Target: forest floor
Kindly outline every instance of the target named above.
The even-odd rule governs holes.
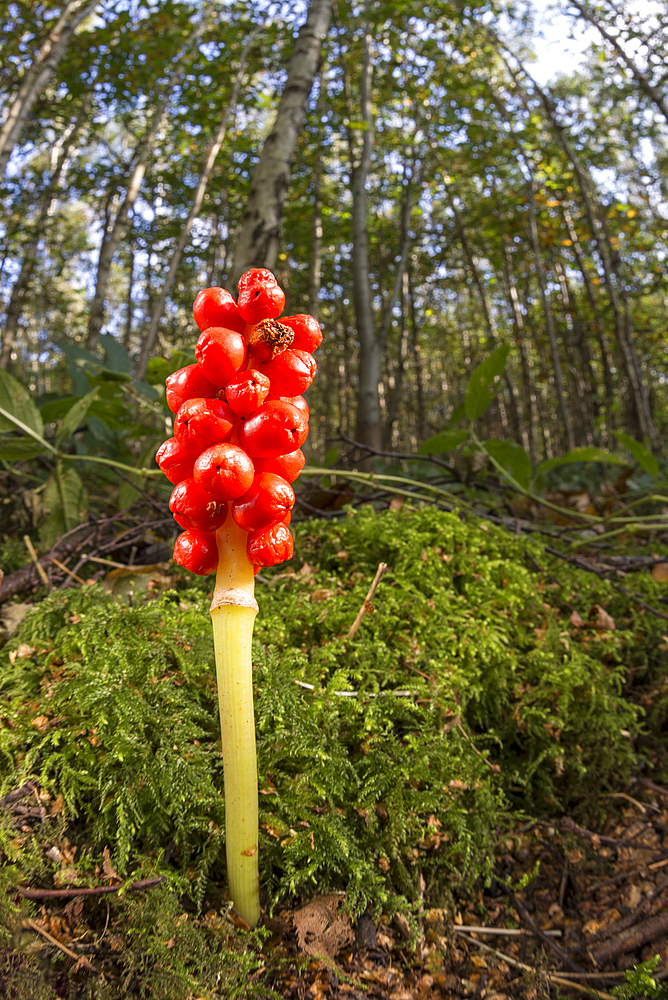
[[[254,946],[255,970],[249,978],[249,995],[308,1000],[323,998],[402,1000],[460,997],[470,1000],[538,1000],[554,995],[611,997],[610,989],[624,982],[624,970],[660,955],[657,977],[668,963],[668,790],[644,780],[615,795],[614,811],[595,833],[562,816],[559,825],[529,822],[500,838],[492,879],[475,893],[457,899],[455,913],[425,908],[412,928],[403,914],[375,921],[370,913],[351,924],[338,893],[319,896],[295,910],[284,910],[264,920],[267,935],[261,947]],[[23,946],[40,955],[45,966],[65,968],[75,975],[66,982],[50,975],[52,997],[85,995],[71,992],[73,980],[96,997],[94,982],[119,982],[124,971],[114,958],[121,948],[115,927],[109,925],[109,910],[65,895],[63,899],[43,899],[39,916],[24,922]],[[24,831],[41,822],[39,798],[32,791],[2,805]],[[191,921],[231,928],[232,915],[218,904],[190,917]],[[178,919],[188,919],[186,907]],[[130,996],[136,983],[127,983]],[[145,888],[148,901],[153,889]]]
[[[261,768],[263,869],[268,886],[261,929],[253,933],[229,910],[220,856],[220,759],[206,583],[197,591],[161,563],[148,567],[145,602],[114,590],[121,581],[141,577],[140,567],[108,573],[109,590],[78,586],[33,597],[35,607],[2,650],[4,714],[0,728],[0,998],[15,1000],[220,1000],[286,998],[529,1000],[582,995],[609,997],[628,969],[659,956],[654,976],[668,975],[668,784],[665,767],[667,650],[663,606],[668,556],[648,555],[622,585],[561,562],[511,533],[437,512],[357,513],[329,527],[311,522],[300,531],[302,567],[264,580],[256,635],[257,711]],[[345,637],[381,558],[393,566],[353,643]],[[156,761],[160,764],[158,804],[146,792]],[[360,898],[381,901],[353,919],[355,885]],[[377,782],[386,805],[374,795],[363,808],[364,781]],[[414,680],[415,702],[392,697]],[[305,872],[315,837],[317,867]],[[333,697],[354,686],[356,698]],[[348,853],[334,856],[338,836]],[[177,797],[183,775],[188,798]]]

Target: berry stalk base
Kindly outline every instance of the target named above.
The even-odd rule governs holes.
[[[211,611],[214,637],[224,774],[226,851],[230,897],[235,908],[252,927],[260,921],[258,853],[258,798],[252,674],[252,636],[257,604],[253,595],[254,573],[246,554],[246,535],[233,523],[218,530],[219,565]]]

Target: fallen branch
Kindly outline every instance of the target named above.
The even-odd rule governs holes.
[[[387,568],[387,563],[380,562],[372,583],[365,597],[361,608],[347,635],[347,639],[352,639],[360,626],[364,617],[371,609],[371,602],[382,577]]]
[[[590,986],[583,986],[576,982],[557,974],[542,971],[527,965],[514,958],[483,943],[474,938],[469,938],[470,942],[480,949],[492,954],[502,961],[515,968],[537,975],[544,975],[550,982],[573,989],[589,996],[593,993],[603,1000],[614,1000],[611,994],[597,990]],[[583,976],[586,974],[578,974]]]
[[[83,955],[78,955],[61,942],[54,937],[31,918],[26,918],[23,925],[29,927],[41,935],[51,944],[60,950],[69,957],[79,964],[84,965],[91,971],[97,975],[101,975],[100,971]]]
[[[595,965],[599,967],[607,963],[621,955],[637,949],[647,942],[655,940],[668,930],[668,911],[640,923],[618,935],[602,947],[590,952],[590,956]]]
[[[129,883],[122,883],[112,886],[102,886],[90,888],[68,888],[51,890],[45,889],[32,889],[19,886],[15,889],[22,897],[35,900],[42,899],[60,899],[76,897],[93,897],[117,892],[123,889],[135,891],[140,891],[166,882],[166,876],[161,876]]]
[[[567,952],[563,950],[560,946],[537,925],[524,905],[509,888],[507,893],[511,903],[516,910],[523,921],[535,936],[549,946],[558,958],[573,972],[579,973],[583,971],[571,957]]]

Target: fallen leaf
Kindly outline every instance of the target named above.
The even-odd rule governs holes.
[[[112,866],[109,848],[106,845],[103,851],[103,867],[104,875],[113,882],[121,882],[122,880]]]
[[[299,947],[304,951],[314,956],[321,955],[334,959],[339,952],[354,940],[354,933],[348,914],[339,910],[344,897],[344,893],[332,893],[315,898],[292,915],[298,939]]]
[[[570,623],[576,628],[583,627],[585,623],[580,615],[577,610],[574,610],[571,615],[569,619]]]
[[[31,726],[36,729],[41,733],[45,733],[49,728],[50,724],[50,719],[46,716],[42,715],[32,719]]]
[[[614,620],[599,604],[595,604],[588,613],[589,625],[598,630],[616,630],[616,625]]]
[[[660,582],[668,582],[668,563],[656,563],[651,571],[651,575],[654,580]]]

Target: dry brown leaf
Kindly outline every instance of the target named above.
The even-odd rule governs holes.
[[[577,610],[574,610],[571,615],[569,619],[570,623],[576,628],[583,627],[585,623],[580,615]]]
[[[668,582],[668,563],[656,563],[651,570],[651,575],[654,580],[660,582]]]
[[[113,882],[118,882],[119,884],[122,880],[118,875],[111,862],[111,858],[109,849],[106,845],[103,851],[103,867],[104,875]]]
[[[46,716],[42,715],[32,719],[31,726],[41,733],[45,733],[49,728],[51,720]]]
[[[589,625],[598,630],[616,630],[616,625],[614,619],[599,604],[595,604],[588,613]]]
[[[395,497],[390,501],[389,508],[391,511],[395,511],[400,510],[403,505],[405,501],[405,497]]]
[[[354,940],[354,933],[348,914],[339,910],[345,897],[343,893],[332,893],[315,898],[292,915],[298,939],[299,947],[305,952],[314,956],[322,955],[334,959],[340,951]]]

